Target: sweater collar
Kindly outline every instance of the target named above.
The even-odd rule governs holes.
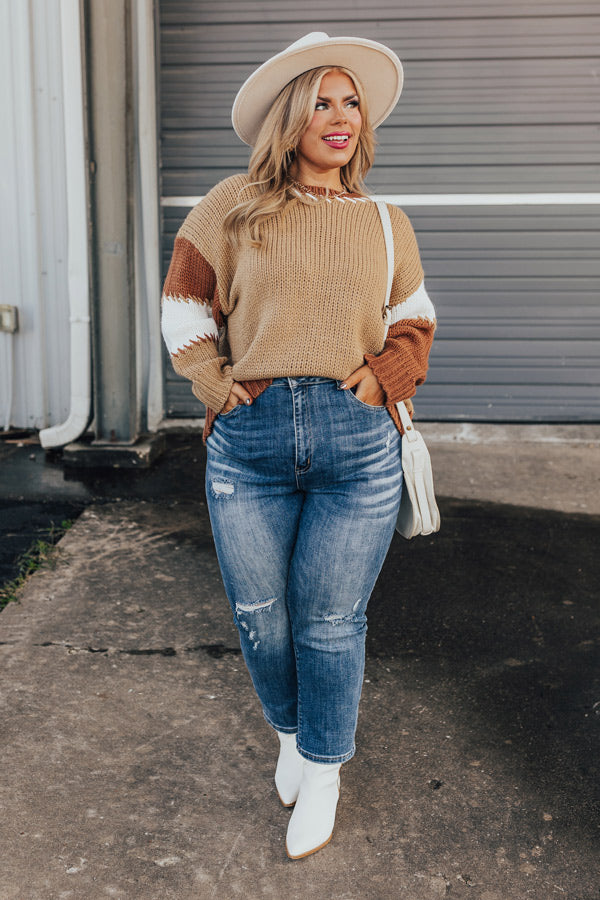
[[[337,190],[315,185],[306,185],[291,178],[288,179],[292,188],[304,194],[315,197],[338,197],[341,199],[345,197],[352,197],[364,199],[363,195],[345,190]]]

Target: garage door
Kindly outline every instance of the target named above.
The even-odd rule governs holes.
[[[382,0],[369,7],[355,2],[334,2],[267,0],[261,3],[163,0],[159,3],[161,162],[163,229],[163,275],[167,270],[176,231],[191,206],[219,180],[247,167],[248,151],[231,130],[230,111],[237,88],[257,65],[309,31],[356,35],[385,42],[397,52],[405,67],[405,87],[396,110],[378,131],[378,159],[366,182],[373,193],[396,201],[408,213],[418,237],[427,285],[440,319],[427,382],[418,391],[417,414],[420,419],[483,421],[599,421],[600,415],[600,214],[597,191],[600,183],[598,95],[600,18],[597,1],[561,3],[548,0],[410,3]],[[167,361],[165,390],[168,416],[200,416],[204,410]]]

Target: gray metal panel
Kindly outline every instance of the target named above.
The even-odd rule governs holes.
[[[401,192],[409,188],[411,192],[428,193],[452,192],[573,191],[585,191],[600,183],[599,125],[524,125],[483,126],[477,125],[436,127],[434,141],[430,130],[422,126],[403,128],[382,126],[377,132],[379,145],[376,165],[367,180],[371,188],[387,192]],[[165,195],[186,195],[204,192],[225,175],[246,168],[249,154],[231,134],[231,129],[205,129],[165,132],[162,149]],[[572,141],[574,129],[577,135],[577,142]]]
[[[451,12],[435,21],[430,18],[405,16],[403,8],[397,18],[377,17],[378,6],[374,4],[370,9],[373,16],[368,20],[348,15],[344,16],[343,33],[384,40],[390,47],[398,48],[400,59],[467,60],[572,57],[596,56],[598,51],[597,39],[600,29],[598,13],[586,16],[564,15],[498,15],[494,17],[453,17]],[[317,30],[333,35],[340,33],[339,12],[343,5],[336,3],[338,14],[329,18],[321,11],[318,26],[299,10],[294,22],[271,22],[266,30],[258,9],[255,22],[241,23],[237,21],[189,24],[183,28],[163,23],[165,64],[206,64],[227,65],[227,61],[247,64],[251,69],[308,31]],[[496,3],[498,13],[503,8]]]
[[[600,182],[598,86],[600,17],[597,2],[571,2],[566,16],[564,2],[479,0],[397,4],[396,0],[380,0],[373,8],[358,2],[305,2],[300,13],[292,0],[266,0],[258,7],[247,2],[161,2],[161,76],[163,196],[200,195],[230,173],[246,169],[249,152],[230,129],[230,110],[237,88],[258,63],[310,30],[354,34],[385,41],[397,51],[405,66],[405,87],[398,107],[378,132],[378,160],[367,181],[371,190],[382,193],[488,193],[596,191]],[[482,207],[436,206],[407,209],[419,241],[428,289],[438,312],[439,322],[427,383],[419,388],[417,408],[420,418],[533,421],[600,419],[600,211],[593,206]],[[201,408],[184,383],[171,373],[166,387],[170,414],[197,414]],[[187,209],[165,208],[164,267],[166,273],[173,237]]]
[[[161,22],[180,28],[183,24],[246,23],[259,21],[264,25],[285,22],[297,24],[300,18],[306,21],[307,29],[323,30],[320,23],[326,19],[335,19],[337,28],[332,34],[339,34],[348,17],[358,21],[372,22],[375,18],[384,19],[384,26],[393,20],[416,19],[441,19],[498,18],[500,9],[514,17],[549,16],[564,17],[567,6],[564,0],[503,0],[500,7],[498,0],[436,0],[432,2],[388,0],[378,0],[377,5],[368,5],[362,0],[345,0],[342,8],[338,0],[304,0],[300,16],[297,0],[261,0],[260,7],[248,0],[229,0],[217,3],[212,0],[161,0]],[[569,0],[567,13],[571,16],[595,15],[598,11],[597,0]],[[343,34],[354,33],[344,29]],[[340,20],[342,10],[345,18]]]

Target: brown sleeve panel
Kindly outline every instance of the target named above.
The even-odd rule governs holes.
[[[216,276],[214,270],[191,242],[184,237],[176,237],[172,256],[163,289],[163,295],[191,299],[201,302],[212,302],[216,288]]]
[[[392,403],[407,399],[415,394],[417,386],[425,381],[428,367],[428,359],[433,339],[435,328],[434,324],[425,319],[405,319],[396,323],[389,328],[384,348],[378,355],[366,354],[364,359],[378,379],[386,395],[386,401]]]

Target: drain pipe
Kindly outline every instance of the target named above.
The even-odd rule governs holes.
[[[82,25],[80,0],[60,0],[63,83],[63,108],[65,132],[65,160],[67,176],[68,268],[68,290],[70,317],[70,375],[71,393],[69,417],[63,424],[41,430],[39,436],[43,448],[61,447],[80,437],[91,421],[91,358],[89,261],[87,201],[82,42]]]
[[[13,333],[5,333],[5,345],[7,348],[7,377],[5,382],[6,386],[6,401],[4,427],[4,431],[7,432],[10,430],[10,422],[12,414],[13,395],[14,391],[13,385],[14,377],[13,344]]]

